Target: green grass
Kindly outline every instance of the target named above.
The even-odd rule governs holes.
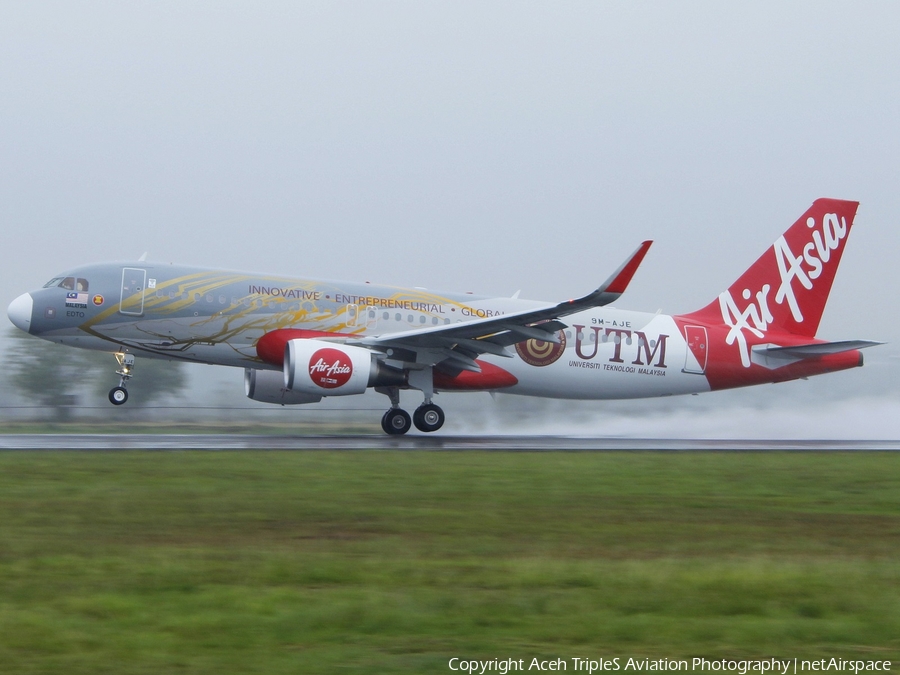
[[[858,657],[900,659],[900,455],[885,453],[439,453],[373,452],[72,452],[0,453],[0,673],[353,673],[446,672],[448,658],[622,657]]]

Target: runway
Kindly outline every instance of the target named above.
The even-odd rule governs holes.
[[[478,436],[406,436],[364,435],[342,436],[331,435],[297,436],[270,435],[181,434],[0,434],[0,450],[71,450],[76,451],[99,450],[196,450],[217,451],[240,450],[292,450],[296,451],[351,450],[510,451],[652,451],[778,451],[895,451],[900,450],[900,440],[694,439],[671,439],[553,436],[516,436],[500,435]]]

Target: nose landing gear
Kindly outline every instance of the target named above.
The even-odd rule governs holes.
[[[128,393],[126,387],[127,380],[134,376],[132,373],[134,368],[135,358],[133,354],[118,351],[115,355],[119,366],[115,373],[120,376],[120,380],[119,385],[111,389],[108,395],[109,401],[114,405],[123,405],[128,399]]]

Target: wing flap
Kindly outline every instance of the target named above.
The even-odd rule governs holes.
[[[499,328],[521,336],[517,342],[527,339],[532,339],[551,342],[559,344],[560,340],[557,334],[558,328],[551,327],[549,330],[544,327],[551,323],[555,326],[561,323],[557,321],[534,325],[500,324]],[[564,328],[566,324],[561,324]]]
[[[512,358],[513,354],[511,353],[502,345],[497,344],[490,339],[474,340],[463,338],[457,338],[445,337],[444,340],[448,347],[451,348],[457,345],[470,350],[476,353],[487,353],[501,357]]]

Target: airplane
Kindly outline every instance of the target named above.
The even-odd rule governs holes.
[[[115,352],[119,382],[109,393],[110,403],[121,406],[128,400],[127,381],[135,375],[135,356],[244,368],[245,392],[251,400],[284,405],[316,403],[325,397],[359,395],[371,388],[389,398],[390,406],[381,419],[382,430],[391,435],[406,434],[412,426],[425,433],[440,430],[446,415],[432,400],[438,392],[483,391],[568,399],[622,399],[689,394],[797,379],[862,366],[861,349],[882,343],[867,340],[823,341],[815,336],[859,203],[820,198],[727,289],[700,310],[682,315],[649,314],[614,308],[653,243],[645,240],[603,284],[587,295],[557,303],[441,292],[357,283],[289,278],[141,262],[96,264],[75,268],[53,277],[43,288],[19,296],[7,308],[11,323],[31,334],[63,345]],[[424,400],[411,416],[399,406],[401,390],[417,390]]]

